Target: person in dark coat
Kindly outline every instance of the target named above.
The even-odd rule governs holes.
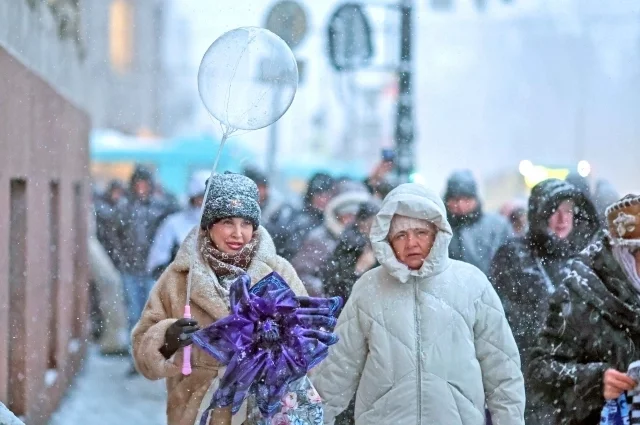
[[[154,185],[152,173],[145,167],[137,166],[131,178],[128,197],[120,204],[117,213],[117,225],[118,254],[114,263],[122,275],[125,298],[127,302],[129,326],[131,330],[139,318],[154,281],[147,269],[147,261],[154,237],[162,221],[169,215],[177,211],[170,204],[154,195]]]
[[[444,197],[448,216],[448,220],[453,230],[453,237],[449,246],[449,254],[452,259],[463,261],[479,268],[483,273],[488,274],[491,262],[498,249],[511,235],[512,229],[508,221],[503,217],[497,214],[484,212],[479,197],[477,184],[470,170],[461,170],[453,173],[449,179]]]
[[[306,193],[303,200],[303,205],[302,209],[291,214],[287,211],[288,216],[286,222],[283,217],[274,217],[273,220],[277,225],[271,225],[272,236],[277,249],[277,254],[290,261],[297,254],[308,234],[314,229],[322,225],[324,221],[324,210],[333,197],[335,192],[335,180],[329,175],[325,173],[317,173],[310,180],[308,184]]]
[[[600,414],[606,400],[615,400],[626,391],[633,389],[637,383],[625,375],[629,365],[640,358],[640,225],[640,197],[630,196],[611,206],[607,211],[609,229],[602,231],[596,241],[583,250],[571,264],[569,274],[551,298],[547,318],[531,357],[528,372],[528,378],[532,390],[530,396],[553,407],[548,423],[560,425],[596,425],[600,423]]]
[[[356,221],[343,232],[337,246],[325,264],[323,272],[323,278],[325,295],[329,297],[341,296],[345,305],[355,283],[363,274],[379,265],[376,259],[368,236],[374,219],[380,208],[380,202],[376,199],[360,204],[356,217]],[[336,417],[335,425],[355,425],[355,396],[345,411]]]
[[[297,253],[292,259],[291,263],[301,279],[304,283],[307,290],[311,296],[323,296],[324,291],[323,270],[326,264],[339,242],[341,235],[347,226],[351,225],[355,220],[360,204],[372,199],[365,186],[358,182],[346,181],[338,185],[337,194],[329,203],[324,211],[324,223],[309,232]]]
[[[542,182],[534,187],[529,198],[528,213],[529,229],[524,237],[511,239],[498,250],[491,267],[490,278],[502,302],[520,352],[522,370],[526,371],[531,348],[537,342],[537,335],[543,324],[549,298],[568,273],[568,261],[587,245],[600,228],[595,208],[589,199],[580,191],[572,185],[562,180],[550,179]],[[531,425],[542,423],[537,417],[538,407],[532,406],[531,400],[528,396],[526,424]]]
[[[125,186],[118,180],[112,180],[108,185],[106,191],[101,195],[97,195],[94,200],[94,206],[96,217],[96,236],[101,245],[103,246],[112,262],[115,262],[118,255],[117,251],[119,244],[117,233],[118,222],[117,217],[118,206],[125,195]]]
[[[378,212],[380,207],[380,202],[376,200],[371,201],[360,204],[356,217],[356,221],[343,232],[337,246],[325,264],[323,275],[324,286],[326,296],[341,296],[346,304],[350,295],[352,287],[362,274],[376,266],[377,262],[370,244],[368,235],[375,216]]]

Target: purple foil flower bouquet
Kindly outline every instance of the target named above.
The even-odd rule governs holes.
[[[336,324],[336,313],[342,305],[342,298],[328,298],[297,297],[278,273],[272,273],[250,288],[251,282],[248,275],[242,275],[232,284],[230,292],[230,315],[193,334],[194,343],[227,367],[226,371],[208,409],[202,416],[201,424],[205,424],[210,411],[214,408],[232,406],[232,414],[237,413],[248,394],[254,395],[259,410],[264,418],[270,418],[279,411],[289,384],[303,377],[328,355],[328,347],[337,342],[337,336],[332,332]]]

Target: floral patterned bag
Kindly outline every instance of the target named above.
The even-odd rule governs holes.
[[[246,423],[248,425],[323,425],[324,419],[322,404],[322,400],[307,376],[305,376],[289,384],[287,391],[281,401],[281,406],[279,411],[270,419],[264,419],[255,405],[255,402],[251,396],[249,402],[249,407],[250,413]]]

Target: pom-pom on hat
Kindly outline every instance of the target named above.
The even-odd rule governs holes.
[[[631,246],[640,247],[640,196],[636,195],[628,195],[607,208],[605,213],[612,241],[616,245]]]
[[[205,230],[215,223],[223,219],[236,217],[245,219],[251,222],[256,229],[260,224],[261,211],[258,202],[259,198],[259,194],[257,186],[253,181],[244,175],[227,172],[223,174],[216,174],[211,177],[212,180],[209,189],[201,221],[201,228]]]

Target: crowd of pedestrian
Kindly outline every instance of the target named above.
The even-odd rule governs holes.
[[[391,423],[529,424],[597,424],[605,402],[631,396],[637,384],[625,372],[640,355],[640,197],[621,198],[606,181],[599,181],[592,191],[587,181],[571,174],[566,180],[548,179],[534,186],[528,199],[512,200],[496,213],[485,211],[477,183],[470,171],[458,170],[449,177],[441,197],[416,183],[394,186],[388,177],[394,158],[388,153],[365,182],[319,172],[310,178],[300,208],[280,197],[271,186],[269,177],[255,168],[246,168],[244,175],[226,174],[216,176],[200,221],[208,173],[194,173],[188,188],[188,206],[178,211],[175,201],[158,191],[151,172],[142,166],[135,169],[128,186],[113,181],[95,201],[96,238],[118,273],[126,307],[129,331],[133,331],[133,354],[138,368],[147,378],[168,378],[170,423],[193,423],[210,382],[217,379],[215,372],[187,385],[175,370],[178,349],[191,342],[188,336],[200,327],[223,317],[230,280],[244,272],[255,282],[274,269],[285,276],[297,294],[318,297],[341,296],[345,301],[335,332],[340,340],[310,378],[323,400],[325,423],[350,424]],[[179,319],[184,302],[181,282],[189,272],[206,281],[206,268],[212,271],[216,282],[203,285],[191,296],[196,305],[196,320]],[[200,264],[187,261],[192,256],[202,259]],[[174,391],[189,391],[188,398]],[[197,360],[206,366],[210,359]]]

